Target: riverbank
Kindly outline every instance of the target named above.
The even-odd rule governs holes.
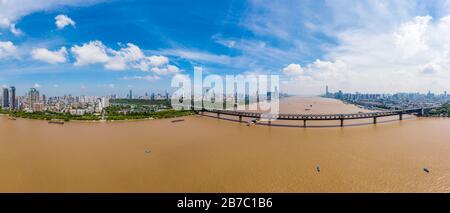
[[[36,120],[43,120],[48,121],[57,120],[67,122],[71,121],[74,122],[87,122],[85,123],[94,122],[103,122],[126,121],[153,120],[158,119],[167,119],[187,116],[195,114],[193,111],[188,111],[168,110],[150,113],[135,115],[126,115],[118,114],[109,116],[105,116],[105,119],[102,119],[102,116],[98,115],[86,115],[82,116],[72,115],[65,113],[41,112],[31,112],[18,111],[12,112],[1,110],[0,115],[5,116],[9,116],[15,118],[20,118]]]

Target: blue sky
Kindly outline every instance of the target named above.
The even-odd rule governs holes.
[[[201,68],[208,74],[279,74],[282,80],[281,91],[297,94],[321,94],[327,84],[333,90],[342,89],[346,91],[379,92],[433,91],[438,93],[449,89],[450,69],[450,35],[450,1],[416,1],[284,0],[280,1],[258,0],[222,0],[218,1],[202,0],[59,0],[0,0],[0,85],[7,86],[15,85],[19,93],[23,93],[29,88],[35,86],[45,93],[52,95],[74,94],[97,95],[117,94],[124,95],[131,88],[140,96],[146,92],[170,90],[170,81],[173,76],[191,74],[195,66]]]

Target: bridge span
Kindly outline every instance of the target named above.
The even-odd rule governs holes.
[[[250,118],[267,121],[270,126],[272,120],[296,120],[303,121],[303,127],[307,127],[307,121],[316,121],[333,120],[340,121],[340,126],[343,127],[345,120],[362,119],[366,119],[373,118],[373,124],[377,124],[377,118],[381,117],[394,116],[398,116],[401,121],[404,114],[411,114],[419,116],[422,116],[435,107],[431,108],[420,108],[400,110],[385,111],[373,112],[357,113],[347,114],[269,114],[253,112],[226,110],[207,109],[195,110],[194,111],[199,114],[208,113],[215,113],[219,119],[221,115],[225,115],[238,117],[240,122],[242,122],[242,118]]]

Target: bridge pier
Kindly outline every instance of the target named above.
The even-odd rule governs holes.
[[[403,120],[403,114],[401,112],[399,115],[399,120]]]
[[[303,127],[306,128],[306,120],[303,120]]]
[[[239,116],[239,122],[242,122],[242,116]]]
[[[217,113],[217,118],[220,118],[220,113]]]
[[[343,127],[344,125],[344,119],[341,118],[340,121],[340,126]]]
[[[268,125],[271,126],[271,119],[268,120]]]
[[[373,124],[377,124],[377,117],[373,117]]]

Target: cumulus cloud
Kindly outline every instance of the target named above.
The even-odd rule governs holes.
[[[36,83],[33,85],[33,88],[40,88],[42,86],[40,84]]]
[[[55,25],[56,25],[58,29],[62,29],[67,26],[70,25],[73,27],[75,27],[76,23],[71,18],[66,15],[62,14],[55,16]]]
[[[429,24],[432,19],[432,16],[419,16],[410,21],[402,24],[399,28],[394,34],[396,47],[400,50],[403,58],[407,58],[416,54],[428,50],[427,41],[427,31]]]
[[[355,74],[350,69],[346,63],[340,60],[330,61],[317,60],[312,63],[308,64],[303,68],[298,64],[291,64],[282,69],[282,73],[289,77],[288,79],[284,81],[284,87],[291,92],[295,91],[301,94],[313,94],[317,91],[321,91],[324,87],[324,85],[329,85],[333,86],[342,85],[349,86]],[[349,87],[339,87],[339,89],[346,89]]]
[[[80,66],[99,63],[106,63],[110,61],[110,57],[107,55],[106,51],[106,47],[102,42],[98,41],[91,41],[80,46],[76,45],[71,48],[71,51],[74,56],[76,60],[75,64],[76,66]]]
[[[16,54],[17,48],[11,41],[0,41],[0,59],[5,58],[12,57]]]
[[[178,67],[169,64],[169,60],[167,57],[159,55],[146,56],[142,50],[136,45],[129,43],[117,50],[106,47],[101,41],[91,41],[80,46],[76,45],[70,49],[76,59],[75,65],[79,66],[91,64],[103,64],[105,69],[120,71],[130,69],[136,69],[148,72],[152,72],[158,75],[163,75],[174,74],[181,71]]]
[[[283,73],[287,75],[300,75],[304,73],[302,72],[304,72],[302,67],[300,66],[302,65],[296,64],[291,64],[289,65],[284,68],[283,69]]]
[[[53,64],[62,63],[66,62],[67,58],[66,58],[68,53],[66,48],[65,47],[61,47],[59,50],[55,51],[51,51],[47,49],[43,48],[39,48],[35,49],[31,52],[32,56],[32,58],[38,60],[46,62],[50,64]]]
[[[152,72],[156,73],[157,74],[162,75],[175,74],[180,72],[179,68],[175,66],[171,65],[167,65],[167,67],[162,68],[158,67],[154,67],[152,68]]]

